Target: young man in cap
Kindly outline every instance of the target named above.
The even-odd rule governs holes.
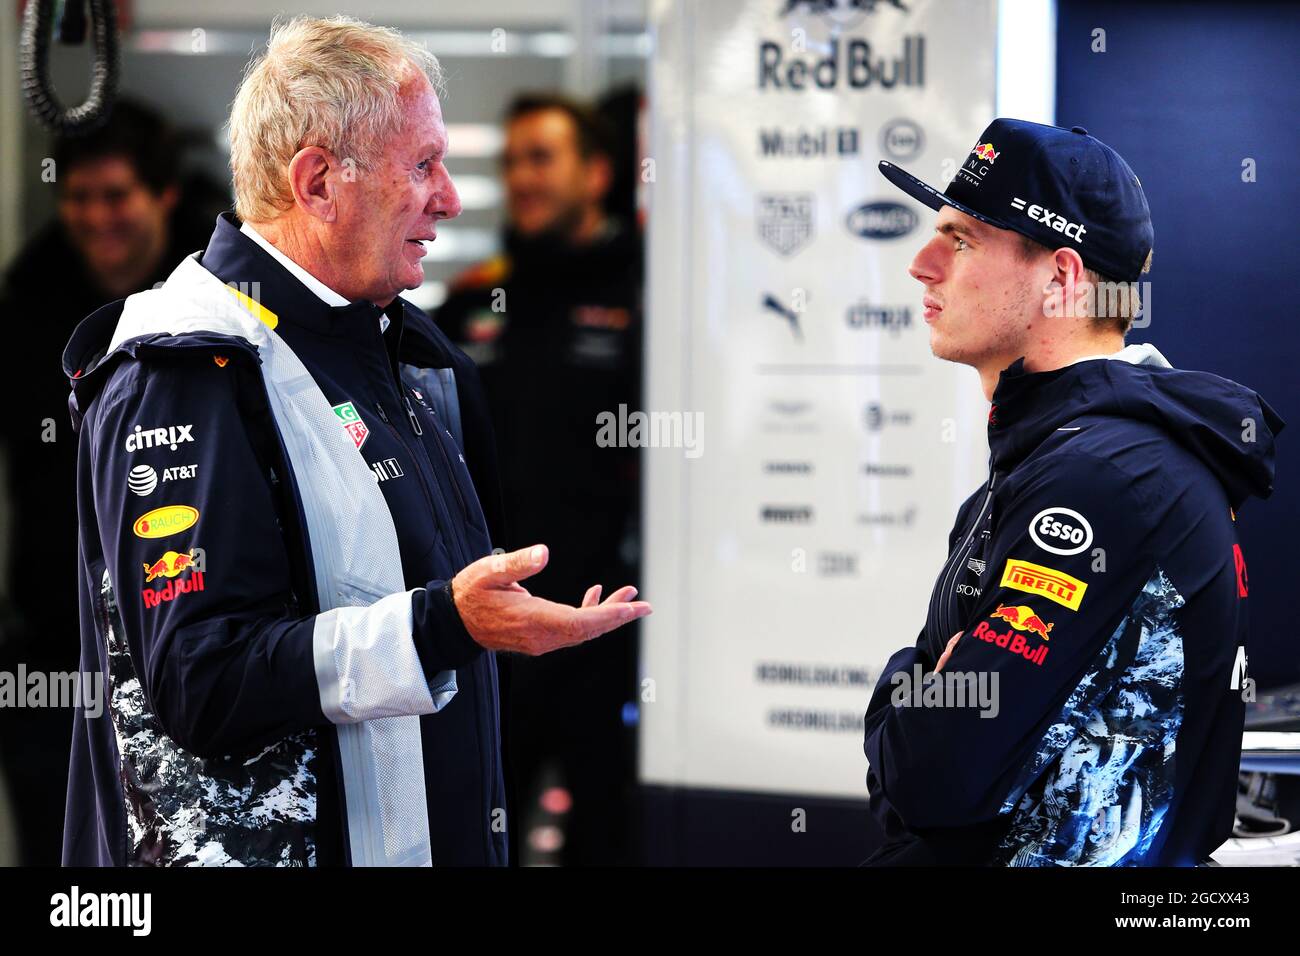
[[[998,118],[989,126],[943,193],[885,161],[879,167],[888,180],[939,213],[934,236],[917,254],[908,272],[925,286],[924,311],[934,355],[977,368],[989,401],[990,476],[960,509],[918,642],[891,657],[867,707],[865,739],[872,818],[878,830],[870,864],[1097,865],[1193,865],[1204,861],[1231,833],[1243,721],[1249,579],[1234,527],[1235,512],[1248,496],[1267,497],[1272,491],[1274,438],[1284,423],[1254,391],[1208,373],[1174,370],[1152,345],[1123,345],[1138,306],[1137,281],[1149,265],[1154,233],[1141,183],[1120,155],[1084,131]],[[960,695],[944,696],[979,675],[999,694],[996,708],[962,706]]]

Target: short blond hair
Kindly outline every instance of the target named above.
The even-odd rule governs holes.
[[[409,40],[397,31],[344,16],[323,19],[302,16],[273,24],[265,53],[250,61],[231,107],[229,123],[231,167],[237,216],[248,222],[270,221],[294,204],[286,170],[295,153],[308,146],[319,146],[365,170],[372,169],[385,142],[400,129],[403,113],[398,91],[418,72],[422,72],[436,91],[442,92],[443,74],[436,57],[419,43]]]
[[[1126,336],[1142,308],[1138,281],[1124,282],[1103,275],[1094,269],[1085,267],[1082,280],[1092,286],[1093,304],[1093,326],[1100,328],[1111,328]],[[1040,243],[1019,233],[1021,259],[1031,261],[1042,254],[1054,252],[1053,248]],[[1154,250],[1149,250],[1141,270],[1142,274],[1149,273]]]

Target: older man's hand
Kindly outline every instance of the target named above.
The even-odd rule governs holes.
[[[548,562],[548,550],[543,544],[506,554],[493,554],[472,563],[459,572],[452,581],[452,598],[469,634],[481,645],[493,651],[514,651],[534,656],[584,642],[606,633],[630,621],[651,614],[651,604],[634,600],[637,588],[625,585],[599,604],[601,585],[592,585],[578,608],[534,597],[518,583],[542,570]]]

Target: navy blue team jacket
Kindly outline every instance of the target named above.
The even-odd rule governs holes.
[[[918,642],[891,657],[869,703],[864,727],[874,847],[867,864],[1082,865],[1195,865],[1231,835],[1243,722],[1249,580],[1233,522],[1244,498],[1271,494],[1275,435],[1284,423],[1255,392],[1215,375],[1099,358],[1044,373],[1027,373],[1021,360],[1001,374],[989,419],[990,480],[961,507]],[[997,678],[998,708],[962,706],[957,687],[978,677]],[[925,688],[940,678],[951,692],[932,699],[950,706],[925,706]],[[938,678],[930,675],[951,637],[962,634]]]
[[[74,386],[70,404],[79,442],[80,602],[83,672],[104,674],[110,701],[100,717],[76,713],[65,824],[64,861],[67,865],[346,864],[349,857],[335,733],[322,712],[312,657],[312,626],[319,607],[303,515],[252,346],[240,338],[212,333],[140,336],[103,355],[123,307],[119,301],[83,320],[66,349],[63,365]],[[416,648],[426,674],[455,668],[459,691],[441,711],[420,718],[433,863],[499,866],[507,861],[496,662],[466,632],[443,584],[466,565],[491,551],[490,535],[469,468],[498,514],[490,424],[474,367],[420,311],[399,298],[384,311],[391,323],[381,333],[379,308],[364,302],[336,308],[325,305],[223,214],[200,261],[205,269],[254,297],[279,318],[276,330],[314,377],[369,466],[394,518],[405,586],[417,589],[413,605]],[[129,530],[156,508],[165,520],[188,520],[171,505],[194,509],[197,521],[167,538],[140,537]],[[202,567],[176,568],[201,554]]]

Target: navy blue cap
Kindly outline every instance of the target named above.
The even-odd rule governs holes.
[[[987,127],[943,193],[889,162],[881,161],[878,168],[887,179],[933,210],[947,205],[995,227],[1015,231],[1053,249],[1064,246],[1076,249],[1085,265],[1103,276],[1120,281],[1137,281],[1154,245],[1149,208],[1138,178],[1120,155],[1079,126],[1067,129],[1000,117]]]

